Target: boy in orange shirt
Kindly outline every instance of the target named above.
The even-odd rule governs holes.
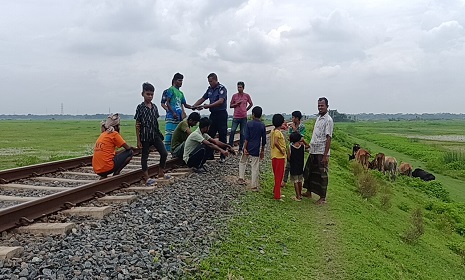
[[[275,128],[272,130],[270,138],[271,140],[271,149],[272,167],[274,175],[274,182],[275,180],[274,188],[274,200],[281,200],[281,183],[283,179],[284,175],[285,164],[286,152],[286,145],[284,137],[281,131],[284,121],[283,115],[279,114],[275,114],[272,118],[272,123]]]
[[[119,133],[119,129],[120,119],[118,114],[114,114],[109,116],[105,122],[103,123],[101,128],[102,132],[95,144],[94,148],[94,152],[92,160],[92,166],[95,173],[100,176],[100,180],[106,178],[109,174],[113,173],[113,176],[120,174],[121,170],[129,163],[133,155],[133,148],[126,143]],[[117,154],[116,155],[115,148],[124,147],[124,151]]]

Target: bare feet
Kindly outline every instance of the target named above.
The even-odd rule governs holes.
[[[293,197],[293,200],[299,202],[301,201],[301,198],[295,197]]]
[[[320,198],[319,200],[314,203],[318,205],[326,204],[327,202],[325,198]]]
[[[309,198],[313,197],[312,196],[310,191],[309,193],[308,191],[304,193],[303,192],[302,196]]]
[[[247,184],[246,183],[246,181],[244,179],[240,178],[238,180],[238,184],[243,185]]]

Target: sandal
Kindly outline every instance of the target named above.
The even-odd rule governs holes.
[[[296,197],[291,198],[295,201],[299,202],[302,200]]]
[[[171,179],[172,176],[169,174],[164,174],[164,179]]]
[[[154,186],[152,185],[156,184],[156,180],[154,179],[150,178],[146,181],[146,185],[149,186]]]

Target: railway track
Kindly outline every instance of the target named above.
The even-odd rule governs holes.
[[[133,158],[132,162],[126,167],[120,175],[101,180],[92,172],[91,165],[92,156],[83,157],[0,171],[0,188],[3,194],[9,190],[8,195],[0,195],[0,201],[12,201],[21,203],[0,209],[0,232],[31,224],[37,220],[51,214],[77,206],[87,201],[104,197],[109,193],[124,188],[128,188],[140,182],[143,175],[137,157]],[[180,159],[172,159],[167,161],[166,166],[168,173],[177,174],[184,164]],[[158,159],[151,156],[149,160],[149,177],[158,174]],[[24,190],[36,190],[39,196],[33,197],[18,196]],[[239,134],[236,132],[235,143],[239,142]],[[266,126],[267,133],[271,132],[272,126]]]

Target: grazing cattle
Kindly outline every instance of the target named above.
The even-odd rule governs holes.
[[[384,153],[378,153],[373,160],[373,161],[369,163],[368,167],[371,169],[376,169],[381,172],[382,171],[384,171],[384,167],[385,157]]]
[[[387,172],[390,174],[391,180],[395,180],[396,176],[397,164],[397,160],[393,157],[387,156],[385,157],[384,168],[384,173]]]
[[[403,175],[410,176],[412,176],[412,168],[413,168],[411,164],[404,162],[400,164],[399,169],[399,173]]]
[[[432,174],[426,171],[419,168],[417,168],[413,171],[412,176],[415,177],[419,178],[424,181],[428,181],[435,180],[435,176]]]
[[[360,149],[360,145],[358,144],[354,144],[352,154],[350,155],[349,153],[349,161],[355,159],[355,156],[357,152]]]
[[[355,157],[356,161],[360,163],[365,169],[368,169],[368,165],[370,156],[370,154],[366,149],[360,148],[356,153]]]

